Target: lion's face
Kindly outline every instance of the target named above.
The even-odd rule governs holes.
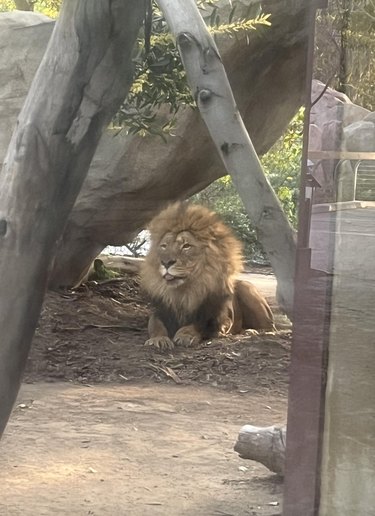
[[[197,240],[189,231],[182,231],[177,234],[172,232],[168,232],[164,235],[159,244],[157,250],[157,255],[160,263],[159,270],[162,277],[168,287],[175,288],[180,286],[188,282],[190,277],[196,275],[198,265],[200,265],[204,256],[204,251],[202,248],[202,243]]]

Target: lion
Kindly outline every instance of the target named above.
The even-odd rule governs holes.
[[[149,298],[153,309],[148,325],[149,338],[145,344],[161,350],[170,350],[177,346],[193,346],[204,340],[224,335],[242,333],[245,329],[266,330],[274,329],[273,315],[267,301],[250,282],[238,280],[237,276],[243,269],[242,245],[225,223],[221,221],[217,214],[203,206],[182,202],[177,202],[167,207],[151,221],[149,228],[151,240],[150,248],[141,269],[141,285]]]

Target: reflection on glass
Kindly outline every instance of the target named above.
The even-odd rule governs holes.
[[[296,505],[305,503],[305,514],[324,516],[366,516],[375,513],[375,376],[373,366],[375,362],[375,110],[375,72],[372,60],[375,48],[375,2],[362,0],[330,0],[327,8],[318,12],[315,33],[314,65],[305,176],[300,226],[296,297],[303,305],[296,308],[294,347],[291,374],[291,392],[288,422],[289,449],[292,457],[287,458],[286,499],[294,498],[297,504],[284,516],[299,515]],[[310,484],[315,483],[313,495],[302,485],[300,494],[289,492],[300,489],[293,468],[294,463],[301,471],[310,469]],[[296,384],[305,388],[300,390],[300,405],[306,414],[305,425],[296,412],[297,403]],[[316,462],[307,463],[308,449],[312,450]],[[297,465],[298,449],[302,466]],[[304,492],[310,500],[303,500]]]

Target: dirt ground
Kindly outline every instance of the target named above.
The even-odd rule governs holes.
[[[250,334],[205,342],[196,349],[179,349],[163,355],[144,347],[148,309],[133,278],[128,277],[123,280],[85,286],[71,292],[49,293],[46,299],[19,398],[1,445],[0,470],[1,493],[0,514],[12,516],[74,515],[117,516],[163,515],[168,516],[271,516],[281,513],[282,482],[259,463],[240,459],[232,449],[241,425],[249,423],[261,426],[285,422],[290,342],[290,331],[284,329],[274,333]],[[274,297],[268,292],[270,302],[274,305]]]

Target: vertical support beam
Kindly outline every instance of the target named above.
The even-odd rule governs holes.
[[[326,379],[327,344],[329,335],[331,278],[328,274],[311,270],[309,245],[310,207],[305,198],[305,192],[311,97],[311,88],[313,64],[316,9],[323,6],[321,0],[311,1],[309,47],[308,51],[306,97],[306,111],[304,132],[302,174],[301,182],[295,290],[294,327],[290,379],[287,431],[285,479],[283,516],[317,516],[319,510],[322,437],[324,418],[324,399]],[[329,246],[326,253],[333,252],[333,246]]]

